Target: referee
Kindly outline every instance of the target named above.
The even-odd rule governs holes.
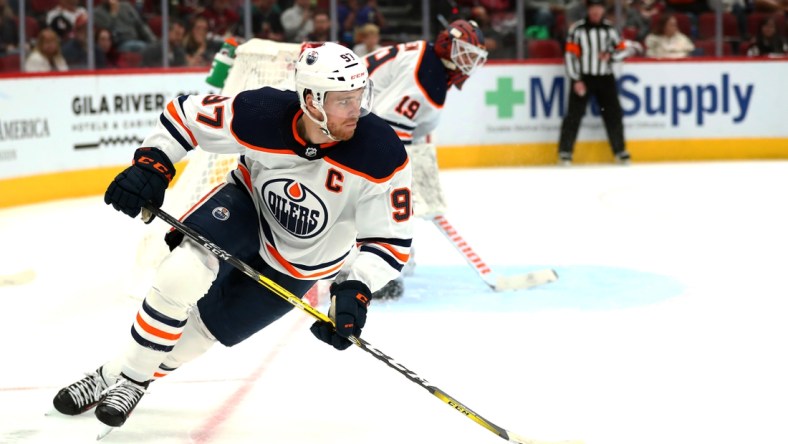
[[[625,147],[622,109],[618,97],[616,82],[610,62],[622,60],[629,54],[614,27],[604,20],[605,8],[604,0],[587,0],[587,17],[576,22],[570,27],[567,38],[565,52],[565,66],[572,85],[569,98],[568,109],[561,126],[559,145],[559,162],[563,165],[571,165],[574,146],[582,119],[590,96],[595,96],[598,102],[612,150],[617,162],[624,164],[629,163],[630,156]]]

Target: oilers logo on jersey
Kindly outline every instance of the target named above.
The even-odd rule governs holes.
[[[316,193],[295,180],[281,178],[271,180],[264,183],[261,189],[261,195],[265,200],[266,206],[279,225],[293,235],[299,238],[311,238],[322,232],[327,223],[327,206]]]
[[[230,213],[228,209],[224,207],[217,207],[213,209],[212,214],[214,218],[221,221],[225,221],[229,219]]]

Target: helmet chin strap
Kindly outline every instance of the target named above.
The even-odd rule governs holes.
[[[317,120],[306,108],[303,113],[311,120],[318,125],[322,133],[326,136],[333,141],[341,141],[332,135],[327,126],[328,118],[326,114],[321,105],[317,104],[313,102],[314,106],[319,110],[322,116],[322,120]]]

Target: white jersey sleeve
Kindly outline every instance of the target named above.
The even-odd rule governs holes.
[[[381,288],[387,283],[397,277],[409,258],[412,233],[412,228],[409,222],[412,215],[411,185],[411,171],[410,162],[401,167],[388,182],[363,197],[358,204],[356,216],[358,255],[352,263],[348,279],[365,282],[373,292]]]
[[[161,150],[174,162],[182,160],[187,153],[199,145],[204,150],[221,154],[242,153],[244,148],[231,129],[231,124],[233,116],[232,97],[209,94],[200,95],[179,96],[169,102],[160,116],[157,126],[144,140],[142,146],[149,147],[155,147]]]

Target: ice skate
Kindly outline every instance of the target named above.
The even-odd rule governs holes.
[[[141,399],[150,382],[140,383],[131,380],[121,374],[121,378],[113,385],[106,389],[104,397],[97,406],[95,413],[96,417],[104,424],[111,427],[118,427],[122,426]]]
[[[112,382],[107,380],[107,376],[103,372],[103,367],[99,367],[96,371],[89,373],[82,379],[60,390],[54,398],[53,403],[56,410],[61,413],[67,415],[77,415],[88,411],[101,401],[104,392]]]
[[[617,163],[621,165],[629,165],[631,160],[631,157],[629,153],[625,150],[615,154],[615,158],[616,162]]]

